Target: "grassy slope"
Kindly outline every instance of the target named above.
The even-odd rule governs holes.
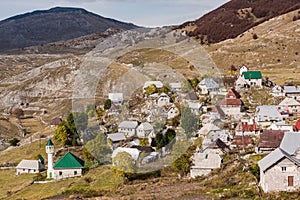
[[[293,16],[298,15],[299,10],[297,10],[272,19],[247,31],[236,38],[228,40],[215,44],[206,47],[213,60],[220,69],[227,71],[231,65],[239,66],[245,64],[252,70],[261,70],[264,76],[268,76],[280,84],[284,83],[286,81],[293,81],[299,83],[300,63],[299,55],[300,51],[299,47],[300,41],[299,32],[300,20],[293,21]],[[253,37],[254,32],[259,37],[255,41]]]

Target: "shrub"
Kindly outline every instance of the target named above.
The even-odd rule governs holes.
[[[254,40],[258,39],[258,37],[256,33],[253,34],[253,38]]]
[[[17,144],[20,140],[16,138],[14,138],[9,141],[9,142],[11,146],[17,146]]]

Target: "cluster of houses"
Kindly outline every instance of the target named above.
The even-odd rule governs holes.
[[[269,154],[259,162],[260,172],[260,185],[265,192],[282,190],[287,191],[295,190],[300,187],[300,155],[299,151],[300,143],[300,120],[287,123],[286,119],[293,114],[295,118],[300,112],[300,87],[294,86],[281,86],[268,84],[273,87],[269,91],[272,96],[283,99],[278,105],[265,105],[257,106],[254,113],[247,112],[242,98],[243,91],[253,87],[264,87],[261,71],[250,71],[246,66],[242,66],[234,85],[225,92],[217,81],[212,78],[205,78],[198,83],[197,90],[183,91],[183,83],[177,82],[168,84],[169,92],[162,91],[164,84],[160,81],[146,81],[143,88],[143,101],[139,107],[130,111],[131,117],[117,124],[118,130],[114,132],[106,133],[108,143],[113,150],[112,159],[120,152],[127,152],[136,163],[145,164],[156,160],[164,155],[156,149],[156,133],[153,125],[158,122],[163,122],[165,127],[177,130],[181,125],[168,122],[180,118],[182,106],[186,106],[202,122],[202,126],[193,137],[203,137],[202,147],[197,149],[192,158],[192,165],[189,172],[192,178],[208,174],[222,165],[222,155],[227,152],[236,149],[244,151],[248,148],[254,148],[257,154]],[[53,143],[49,140],[46,147],[48,159],[47,177],[58,179],[82,175],[83,161],[69,152],[55,164],[53,164]],[[26,173],[35,173],[44,169],[44,160],[34,161],[23,160],[17,167],[17,174]],[[123,93],[109,93],[108,97],[112,103],[111,108],[107,111],[110,116],[119,115],[124,102]],[[207,105],[199,99],[206,97],[217,97],[222,99],[213,105]],[[155,86],[158,90],[150,94],[146,94],[146,89],[151,86]],[[141,160],[142,151],[143,155]]]

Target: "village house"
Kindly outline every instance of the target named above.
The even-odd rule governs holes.
[[[110,99],[112,103],[116,103],[115,104],[119,103],[123,103],[123,93],[109,93],[108,95],[108,99]]]
[[[144,122],[140,124],[137,128],[137,137],[142,138],[153,138],[155,137],[154,133],[154,129],[152,125],[151,124],[147,122]]]
[[[281,97],[285,96],[285,93],[282,87],[278,85],[276,85],[271,89],[270,94],[273,95],[275,97]]]
[[[279,112],[277,108],[277,106],[273,105],[262,105],[264,106],[259,106],[256,108],[255,119],[258,123],[259,125],[264,126],[269,126],[275,121],[282,121],[283,119],[282,115]]]
[[[241,136],[242,135],[248,135],[252,136],[257,135],[259,134],[261,129],[260,128],[258,124],[256,123],[254,119],[241,119],[237,125],[235,131],[235,135]]]
[[[220,107],[224,112],[224,113],[229,116],[238,117],[240,114],[241,116],[241,110],[243,103],[240,99],[241,96],[240,95],[235,89],[230,89],[232,90],[229,90],[225,97],[220,103]]]
[[[118,126],[118,132],[124,133],[126,137],[132,137],[136,135],[136,129],[138,125],[138,122],[136,121],[125,121],[121,122]]]
[[[167,119],[172,119],[178,116],[179,116],[180,112],[178,108],[173,104],[173,105],[168,108],[167,113]]]
[[[261,160],[258,163],[260,170],[260,180],[259,184],[262,188],[264,192],[279,191],[294,191],[300,188],[300,162],[299,158],[300,158],[299,152],[300,142],[300,133],[294,132],[285,133],[281,143],[279,147]]]
[[[222,140],[225,143],[229,142],[230,138],[230,134],[225,130],[220,128],[213,124],[211,124],[207,133],[204,138],[202,142],[202,145],[203,149],[204,149],[209,146],[213,143],[218,139]]]
[[[195,152],[192,157],[192,165],[190,169],[190,174],[191,178],[194,178],[198,176],[207,175],[214,169],[219,168],[221,167],[222,159],[220,155],[214,152],[209,152],[211,151],[205,152],[206,151],[202,152]]]
[[[245,71],[247,72],[243,72],[242,76],[245,80],[248,85],[251,86],[257,86],[262,87],[262,75],[260,71]]]
[[[283,89],[284,91],[286,96],[289,97],[294,98],[296,100],[300,100],[300,86],[284,86]]]
[[[247,135],[243,136],[245,135],[239,136],[241,135],[235,135],[232,140],[230,146],[232,148],[241,148],[243,149],[248,148],[253,146],[253,141],[251,136]]]
[[[242,76],[243,74],[243,72],[247,72],[248,70],[248,68],[244,65],[240,67],[239,71],[239,75]]]
[[[289,97],[286,97],[284,100],[279,103],[279,105],[278,109],[281,114],[291,114],[300,112],[300,103],[293,98]]]
[[[198,87],[201,95],[202,94],[215,94],[219,92],[219,84],[217,83],[216,82],[213,78],[204,78],[198,85]]]
[[[293,126],[286,124],[285,121],[281,121],[277,122],[274,122],[266,129],[271,130],[282,130],[292,132],[293,130]]]
[[[167,94],[163,93],[161,94],[160,94],[157,100],[157,105],[160,107],[168,105],[170,102],[170,98]]]
[[[82,176],[83,172],[84,165],[84,161],[70,152],[67,152],[61,159],[57,161],[53,167],[54,171],[54,176],[53,178],[58,180],[60,179],[64,179],[73,177]]]
[[[171,88],[171,91],[175,93],[178,92],[180,92],[182,87],[182,83],[178,82],[174,82],[169,84]]]
[[[255,149],[256,153],[268,153],[278,148],[281,142],[285,132],[289,132],[288,131],[280,130],[270,130],[264,129],[256,145]]]
[[[22,160],[16,167],[16,175],[19,175],[25,173],[38,173],[44,170],[45,166],[44,164],[44,160],[45,159],[41,158],[37,160]]]
[[[111,144],[112,148],[114,149],[118,147],[118,146],[126,141],[126,137],[125,137],[124,133],[116,132],[118,133],[115,133],[107,134],[108,144]]]
[[[118,153],[125,152],[129,154],[135,162],[137,165],[138,160],[140,156],[141,151],[136,148],[134,148],[120,147],[116,148],[113,152],[111,157],[112,157],[113,160],[117,155]],[[116,164],[116,163],[112,163],[114,167]]]

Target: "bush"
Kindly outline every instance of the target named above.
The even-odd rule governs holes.
[[[8,142],[11,144],[9,145],[13,146],[17,146],[17,145],[20,140],[16,138],[14,138]]]
[[[256,33],[253,34],[253,38],[254,40],[258,39],[258,37]]]

